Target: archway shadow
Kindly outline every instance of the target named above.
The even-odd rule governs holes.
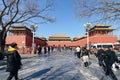
[[[52,67],[48,68],[47,68],[34,73],[22,79],[27,80],[32,80],[30,79],[35,78],[39,77],[44,74],[51,70]]]

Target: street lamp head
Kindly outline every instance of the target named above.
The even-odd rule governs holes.
[[[38,27],[36,26],[38,25],[30,25],[31,30],[35,32]]]
[[[30,28],[33,32],[34,29],[34,25],[30,25]]]
[[[35,32],[37,30],[38,26],[36,24],[35,27]]]
[[[91,23],[88,23],[84,24],[85,27],[88,31],[91,27]]]

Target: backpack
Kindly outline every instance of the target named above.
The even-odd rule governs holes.
[[[82,55],[89,55],[89,54],[87,50],[83,50],[82,53]]]

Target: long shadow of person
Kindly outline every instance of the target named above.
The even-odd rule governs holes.
[[[35,78],[39,77],[44,74],[51,70],[52,67],[48,68],[47,68],[34,73],[22,79],[27,80],[32,80],[30,79]]]
[[[1,69],[0,67],[0,71],[3,70],[7,69],[5,68],[7,67],[2,67]]]

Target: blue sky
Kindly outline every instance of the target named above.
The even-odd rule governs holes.
[[[83,36],[85,33],[85,29],[84,24],[87,24],[85,23],[90,22],[90,19],[83,20],[79,20],[75,18],[75,15],[73,7],[73,0],[54,0],[56,1],[55,5],[55,9],[52,13],[52,14],[56,19],[57,20],[53,23],[50,23],[38,25],[38,28],[36,32],[36,35],[39,37],[43,36],[47,38],[52,35],[55,34],[65,34],[71,37],[71,39],[77,36]]]
[[[87,21],[83,21],[81,22],[76,19],[75,16],[73,8],[72,0],[56,0],[55,11],[54,9],[53,14],[56,18],[56,22],[52,23],[50,23],[38,25],[38,30],[36,31],[36,35],[39,36],[43,36],[47,38],[52,35],[55,34],[65,34],[71,37],[72,38],[77,36],[81,36],[84,35],[85,31],[84,25],[86,22]]]

